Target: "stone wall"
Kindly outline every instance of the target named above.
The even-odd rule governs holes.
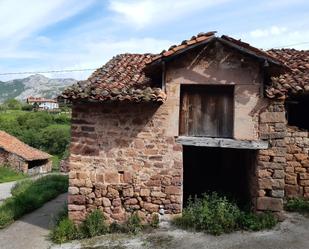
[[[168,127],[169,117],[169,102],[161,106],[152,104],[74,104],[72,115],[72,138],[69,161],[70,170],[69,175],[69,194],[68,201],[69,217],[78,222],[84,219],[86,213],[95,208],[100,208],[109,220],[124,221],[130,212],[137,211],[144,219],[151,218],[151,213],[156,212],[167,215],[180,213],[182,208],[182,145],[176,144],[173,136],[168,136],[166,131]]]
[[[285,169],[285,184],[286,182],[285,189],[286,197],[302,197],[309,198],[309,132],[305,130],[302,130],[294,126],[287,126],[287,135],[285,139],[287,146],[287,155],[286,153],[287,166]]]
[[[265,150],[258,150],[257,163],[255,182],[252,189],[252,194],[255,200],[255,204],[256,210],[260,211],[269,210],[278,212],[283,210],[283,203],[285,183],[285,175],[286,157],[285,157],[287,150],[285,141],[286,131],[286,122],[284,104],[283,102],[272,102],[260,115],[260,125],[259,129],[260,133],[260,139],[265,140],[269,142],[269,148]]]

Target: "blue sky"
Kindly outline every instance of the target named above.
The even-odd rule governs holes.
[[[96,68],[102,65],[115,54],[127,52],[143,53],[148,52],[157,53],[173,44],[178,43],[198,33],[216,30],[219,35],[226,34],[250,43],[257,47],[266,49],[285,46],[301,49],[309,49],[309,0],[262,0],[258,1],[238,0],[117,0],[54,0],[50,1],[36,0],[0,0],[0,73],[31,71],[37,71],[90,68]],[[44,74],[49,77],[72,77],[78,79],[85,79],[92,71],[82,72]],[[20,75],[0,76],[1,81],[17,78],[22,78],[30,75]]]

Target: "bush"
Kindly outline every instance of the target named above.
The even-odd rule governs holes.
[[[131,215],[128,219],[126,223],[126,226],[129,233],[136,234],[141,231],[142,231],[143,227],[143,225],[142,225],[140,217],[135,213]]]
[[[188,206],[184,209],[181,217],[177,217],[173,221],[175,225],[186,229],[190,228],[199,231],[204,231],[215,235],[219,235],[223,233],[228,233],[239,229],[252,230],[259,230],[273,227],[277,221],[272,214],[265,214],[259,215],[240,211],[236,204],[229,202],[225,197],[221,197],[214,193],[210,195],[204,194],[202,198],[189,201]]]
[[[304,214],[309,214],[309,200],[307,200],[303,198],[293,198],[288,200],[285,206],[285,208],[287,211],[303,213]]]
[[[25,180],[18,182],[11,188],[11,192],[12,196],[17,196],[28,189],[33,182],[33,181],[28,179],[26,180]]]
[[[21,110],[26,111],[32,111],[33,109],[33,105],[29,104],[24,104],[23,106],[22,104]]]
[[[277,220],[272,213],[267,212],[265,213],[258,214],[242,212],[238,220],[240,228],[251,231],[257,231],[265,229],[270,229],[276,225],[278,221]]]
[[[80,235],[77,227],[70,219],[66,217],[62,219],[61,219],[55,228],[51,231],[50,236],[51,240],[56,243],[64,243],[75,239],[79,239],[80,237]]]
[[[150,226],[154,228],[158,228],[159,226],[159,221],[160,223],[159,216],[158,214],[153,214],[152,217],[150,224]]]
[[[19,101],[15,99],[7,99],[4,103],[4,105],[8,108],[6,109],[13,110],[20,110],[22,106],[22,103]]]
[[[108,227],[106,223],[105,218],[102,212],[102,211],[98,210],[95,210],[89,214],[87,216],[81,227],[81,231],[84,237],[88,238],[104,234],[108,232]]]
[[[66,192],[68,187],[68,180],[66,176],[60,175],[51,175],[49,176],[45,176],[33,181],[19,183],[12,189],[13,196],[5,200],[4,202],[0,207],[0,212],[2,216],[7,218],[0,219],[0,229],[8,225],[15,220],[19,218],[25,214],[30,212],[42,206],[46,202],[56,197],[60,194]]]

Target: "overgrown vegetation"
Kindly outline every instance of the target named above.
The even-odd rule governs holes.
[[[23,179],[27,177],[28,176],[22,173],[17,172],[5,165],[0,165],[0,183],[8,182]]]
[[[289,199],[286,204],[285,207],[286,210],[292,212],[298,212],[304,214],[308,214],[309,216],[309,200],[307,200],[303,198],[292,198],[294,199]]]
[[[271,213],[257,214],[240,210],[237,205],[227,200],[227,197],[221,197],[215,193],[209,194],[211,195],[204,194],[202,198],[198,199],[190,200],[188,206],[183,211],[182,216],[175,218],[173,222],[176,226],[186,229],[194,229],[194,230],[207,232],[211,234],[218,235],[238,230],[249,230],[254,231],[272,228],[277,222],[277,220]]]
[[[142,224],[140,217],[136,213],[132,214],[124,224],[120,224],[115,222],[109,225],[108,226],[107,222],[101,210],[97,209],[87,215],[85,221],[79,225],[75,225],[72,221],[68,219],[67,215],[63,216],[63,212],[60,213],[61,218],[57,220],[56,225],[50,234],[50,239],[55,243],[64,243],[72,240],[79,239],[89,238],[109,233],[127,233],[136,234],[143,230],[147,226]]]
[[[0,207],[0,228],[3,228],[10,224],[25,214],[30,212],[42,206],[46,202],[56,197],[60,194],[66,192],[68,187],[68,181],[67,176],[61,175],[52,175],[48,176],[42,177],[36,180],[28,180],[22,181],[16,184],[11,191],[12,197],[6,199]]]
[[[59,113],[37,112],[31,112],[31,107],[25,104],[21,104],[18,100],[9,100],[2,105],[0,109],[1,114],[0,117],[0,130],[3,130],[16,137],[27,144],[31,146],[47,152],[62,159],[66,153],[70,138],[70,117],[68,113]]]

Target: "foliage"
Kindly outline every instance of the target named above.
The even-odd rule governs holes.
[[[8,182],[13,181],[19,180],[27,177],[27,175],[15,171],[8,166],[7,165],[1,166],[0,164],[0,183]]]
[[[51,231],[50,236],[51,240],[55,243],[61,244],[75,239],[79,239],[80,238],[80,234],[77,226],[67,217],[61,219],[54,229]]]
[[[309,214],[309,202],[308,198],[307,200],[303,198],[293,198],[288,200],[285,206],[285,208],[287,211],[303,213],[304,214]]]
[[[84,237],[88,238],[105,234],[108,232],[108,226],[107,226],[105,218],[101,210],[97,209],[88,214],[85,220],[82,224],[81,229],[80,229]]]
[[[126,226],[129,233],[136,234],[141,231],[142,231],[143,227],[143,225],[142,225],[140,217],[135,213],[133,213],[128,219],[126,223]]]
[[[160,216],[156,213],[152,215],[152,220],[151,218],[150,226],[154,228],[158,228],[159,226],[159,221],[160,223],[159,217]]]
[[[173,222],[177,226],[187,229],[190,228],[199,231],[204,231],[215,235],[219,235],[223,233],[228,233],[239,229],[250,230],[259,230],[273,227],[277,221],[272,214],[264,214],[260,215],[241,211],[237,206],[237,205],[227,200],[226,197],[219,197],[215,192],[209,195],[205,194],[199,199],[195,198],[194,201],[190,200],[188,206],[184,210],[182,216],[175,218]]]
[[[24,104],[23,106],[22,104],[21,110],[26,111],[32,111],[33,109],[33,105],[29,104]]]
[[[49,175],[29,182],[25,182],[20,183],[14,188],[13,192],[13,196],[5,200],[0,207],[0,211],[1,215],[4,215],[5,219],[0,219],[0,228],[4,228],[12,222],[25,214],[30,212],[42,206],[46,202],[54,198],[60,194],[66,192],[68,187],[68,181],[67,176],[61,175]]]
[[[60,158],[58,156],[54,156],[51,158],[52,162],[52,170],[55,171],[59,171],[60,165]]]
[[[269,212],[257,214],[244,212],[241,212],[241,214],[238,220],[240,228],[244,230],[255,231],[257,231],[265,229],[270,229],[276,225],[278,221],[277,220],[273,214]]]
[[[26,180],[20,181],[15,184],[11,189],[11,192],[12,196],[17,196],[28,189],[30,186],[31,185],[33,184],[33,180],[27,179]]]
[[[4,103],[3,105],[7,107],[7,109],[12,110],[21,110],[22,106],[22,103],[19,101],[13,98],[11,99],[7,99]]]
[[[3,130],[16,137],[27,144],[34,147],[45,151],[51,154],[56,155],[61,158],[64,154],[69,143],[70,137],[70,117],[65,114],[53,114],[45,112],[36,112],[14,111],[8,111],[1,114],[0,117],[0,130]]]
[[[70,141],[70,127],[69,127],[65,125],[50,125],[42,130],[41,135],[41,144],[42,148],[52,154],[58,155],[61,157],[63,157],[65,151]]]

